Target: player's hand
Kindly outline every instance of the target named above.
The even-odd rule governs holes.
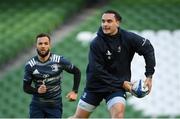
[[[132,85],[132,83],[128,81],[124,81],[123,86],[123,88],[127,91],[131,93],[133,83]]]
[[[42,94],[47,92],[47,88],[43,80],[43,84],[39,86],[41,87],[38,88],[38,93],[41,94]]]
[[[152,77],[147,77],[145,80],[145,84],[148,88],[149,92],[150,93],[152,86]]]
[[[75,101],[77,98],[77,93],[76,93],[73,91],[69,92],[66,96],[66,99],[67,97],[69,101]]]

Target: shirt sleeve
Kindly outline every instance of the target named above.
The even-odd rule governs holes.
[[[32,73],[31,68],[29,64],[26,64],[24,70],[24,81],[26,81],[30,83],[32,82]]]
[[[71,63],[69,62],[71,61],[69,61],[63,57],[61,57],[60,63],[64,70],[68,72],[69,73],[73,74],[74,76],[73,88],[72,89],[76,94],[78,91],[79,86],[81,77],[81,73],[79,69],[80,68],[78,68]]]
[[[142,55],[144,57],[146,66],[145,67],[146,71],[145,72],[146,77],[154,74],[155,70],[155,68],[154,68],[156,64],[155,59],[155,52],[153,47],[149,40],[142,37],[138,35],[134,34],[131,35],[133,35],[131,40],[131,44],[133,47],[133,48],[135,51],[136,52],[140,55]]]
[[[26,64],[25,67],[24,71],[25,69],[24,73],[23,88],[24,92],[25,92],[29,94],[37,94],[38,93],[37,88],[35,88],[31,86],[32,80],[32,73],[31,68],[29,64]]]

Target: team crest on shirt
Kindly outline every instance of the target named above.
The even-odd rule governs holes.
[[[51,66],[52,70],[53,71],[57,72],[58,70],[58,65],[56,64],[54,64]]]

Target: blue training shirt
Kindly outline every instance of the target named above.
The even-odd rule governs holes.
[[[62,56],[61,56],[51,53],[50,57],[49,58],[46,62],[41,62],[38,58],[38,56],[36,56],[32,58],[26,63],[25,68],[24,81],[26,81],[29,83],[33,83],[35,88],[37,88],[44,83],[45,84],[47,88],[47,92],[43,94],[33,94],[33,101],[40,102],[52,102],[61,101],[61,84],[62,74],[63,70],[70,71],[73,69],[73,64],[72,64]]]

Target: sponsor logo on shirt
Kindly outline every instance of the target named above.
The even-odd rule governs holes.
[[[111,56],[112,54],[108,49],[106,54],[109,60],[110,58],[111,60]]]

